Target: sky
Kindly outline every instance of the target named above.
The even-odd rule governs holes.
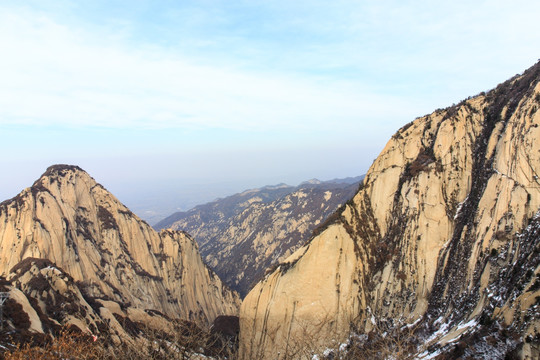
[[[232,0],[166,1],[135,0],[89,1],[0,1],[0,199],[11,198],[38,178],[50,164],[64,163],[79,165],[141,216],[154,221],[161,215],[249,188],[284,182],[293,185],[312,178],[329,179],[364,174],[392,134],[411,120],[491,88],[536,63],[540,55],[540,1],[424,1],[312,0],[236,1]]]

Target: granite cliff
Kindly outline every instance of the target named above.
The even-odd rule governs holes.
[[[335,350],[352,353],[356,345],[359,355],[377,333],[403,339],[405,329],[410,339],[407,355],[416,358],[472,357],[501,358],[514,355],[523,358],[539,358],[540,331],[540,111],[540,62],[523,73],[499,85],[496,89],[470,98],[456,105],[416,119],[395,133],[372,165],[360,190],[316,232],[309,242],[284,261],[253,288],[242,303],[240,319],[241,357],[274,359],[308,358],[341,342],[343,346]],[[394,358],[406,358],[393,342],[387,349],[395,349]],[[310,352],[301,352],[308,345]]]
[[[107,314],[116,313],[125,318],[131,316],[133,321],[142,321],[150,317],[144,311],[162,315],[163,319],[183,319],[209,325],[218,315],[236,315],[239,307],[239,296],[223,284],[216,274],[203,263],[196,242],[186,233],[169,230],[157,232],[135,215],[84,171],[76,166],[56,165],[50,167],[34,184],[15,197],[0,204],[0,275],[10,281],[10,293],[17,293],[21,303],[29,302],[24,297],[31,299],[42,310],[33,309],[52,319],[58,325],[70,324],[97,329]],[[55,298],[61,299],[71,310],[60,316],[55,310],[62,311]],[[38,317],[32,316],[32,328],[43,329]],[[108,323],[115,319],[110,315]]]

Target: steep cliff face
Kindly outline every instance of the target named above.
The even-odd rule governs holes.
[[[199,244],[205,261],[229,286],[245,295],[253,283],[264,275],[265,269],[281,261],[290,255],[307,241],[315,227],[355,194],[358,188],[358,179],[349,179],[348,183],[340,181],[305,183],[295,188],[285,186],[269,187],[247,191],[212,203],[203,205],[182,214],[178,214],[179,218],[166,226],[174,229],[183,230],[193,235]]]
[[[540,112],[540,63],[523,74],[500,85],[494,90],[469,99],[457,105],[417,119],[397,132],[371,167],[359,192],[312,239],[257,285],[244,300],[241,310],[241,349],[243,357],[284,358],[293,354],[298,345],[311,340],[314,348],[328,346],[331,339],[343,340],[354,326],[356,332],[367,333],[383,322],[398,328],[408,323],[425,330],[424,345],[435,344],[440,347],[450,344],[459,336],[475,330],[478,323],[487,319],[509,327],[523,338],[536,339],[525,343],[525,353],[533,355],[539,331],[539,285],[540,243],[535,228],[540,207]]]
[[[85,172],[76,166],[57,165],[49,168],[41,178],[14,198],[0,204],[0,275],[8,277],[14,267],[26,258],[48,259],[69,274],[83,291],[91,297],[111,300],[133,308],[157,310],[173,318],[181,318],[209,323],[217,316],[223,314],[236,314],[239,303],[237,294],[229,290],[212,271],[205,266],[199,254],[197,244],[185,233],[173,231],[162,231],[158,233],[130,211]]]

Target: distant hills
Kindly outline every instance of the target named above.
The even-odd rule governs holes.
[[[266,268],[277,263],[290,254],[309,239],[314,229],[346,201],[354,195],[363,176],[325,181],[312,179],[297,186],[282,184],[247,190],[243,192],[199,206],[185,212],[178,212],[168,217],[154,226],[157,230],[169,228],[186,231],[192,235],[199,244],[201,253],[204,259],[228,285],[242,294],[246,293],[253,282],[262,276]]]

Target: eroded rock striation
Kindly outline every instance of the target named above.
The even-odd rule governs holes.
[[[533,358],[538,355],[540,324],[540,225],[540,111],[540,63],[489,92],[467,99],[459,104],[417,119],[400,129],[387,144],[368,172],[362,187],[351,200],[327,222],[307,244],[298,250],[252,289],[242,304],[240,320],[241,355],[244,359],[259,358],[275,359],[309,357],[298,352],[299,345],[322,349],[331,345],[332,340],[343,341],[353,330],[358,334],[367,334],[384,322],[386,329],[413,325],[425,335],[415,349],[424,356],[430,352],[448,350],[459,338],[489,324],[514,333],[512,342],[493,335],[490,346],[497,347],[497,342],[520,347],[522,356]]]
[[[209,324],[219,315],[237,315],[239,303],[238,294],[230,290],[221,281],[202,261],[195,241],[186,233],[169,230],[157,232],[134,214],[84,171],[76,166],[56,165],[50,167],[31,187],[24,190],[14,198],[0,203],[0,275],[24,287],[28,276],[19,272],[24,268],[24,273],[41,274],[38,279],[56,272],[34,266],[31,271],[19,265],[30,258],[38,262],[47,261],[61,269],[61,273],[69,277],[71,286],[70,297],[77,300],[82,292],[85,298],[99,299],[105,302],[120,304],[124,309],[135,311],[152,310],[174,319],[178,318]]]

